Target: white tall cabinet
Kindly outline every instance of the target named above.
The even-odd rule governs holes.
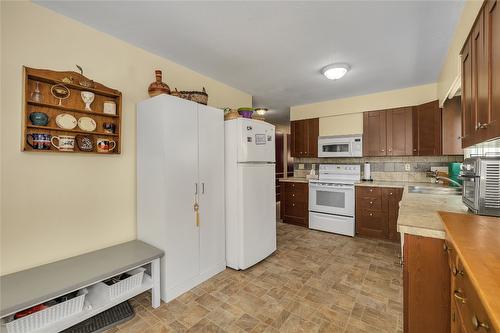
[[[137,110],[137,202],[138,238],[166,251],[161,263],[161,298],[167,302],[225,269],[224,174],[224,126],[223,111],[168,95],[160,95],[139,103]],[[199,206],[197,219],[195,204]]]

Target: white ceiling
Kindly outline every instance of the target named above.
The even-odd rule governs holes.
[[[193,69],[208,76],[254,95],[254,106],[270,107],[269,119],[278,122],[286,122],[289,118],[288,110],[290,106],[413,86],[436,81],[463,6],[463,0],[457,1],[334,1],[330,2],[246,1],[197,2],[113,1],[35,1],[41,5],[73,18],[97,29]],[[327,80],[320,73],[321,67],[336,62],[347,62],[353,67],[343,79],[336,81]]]

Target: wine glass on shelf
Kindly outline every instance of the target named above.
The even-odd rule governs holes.
[[[38,80],[35,84],[35,88],[33,92],[31,94],[31,100],[38,103],[42,102],[42,95],[39,87],[39,83]]]

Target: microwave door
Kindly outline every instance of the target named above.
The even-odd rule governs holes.
[[[321,150],[319,156],[321,157],[338,156],[342,157],[343,156],[347,156],[345,157],[351,156],[352,149],[351,144],[351,142],[343,141],[345,142],[326,142],[322,143],[320,148]]]

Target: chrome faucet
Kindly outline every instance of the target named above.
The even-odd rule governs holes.
[[[458,182],[454,180],[444,176],[438,176],[438,172],[436,171],[427,171],[426,174],[427,177],[434,178],[437,180],[435,181],[442,180],[446,180],[458,187],[462,187],[462,185]]]

